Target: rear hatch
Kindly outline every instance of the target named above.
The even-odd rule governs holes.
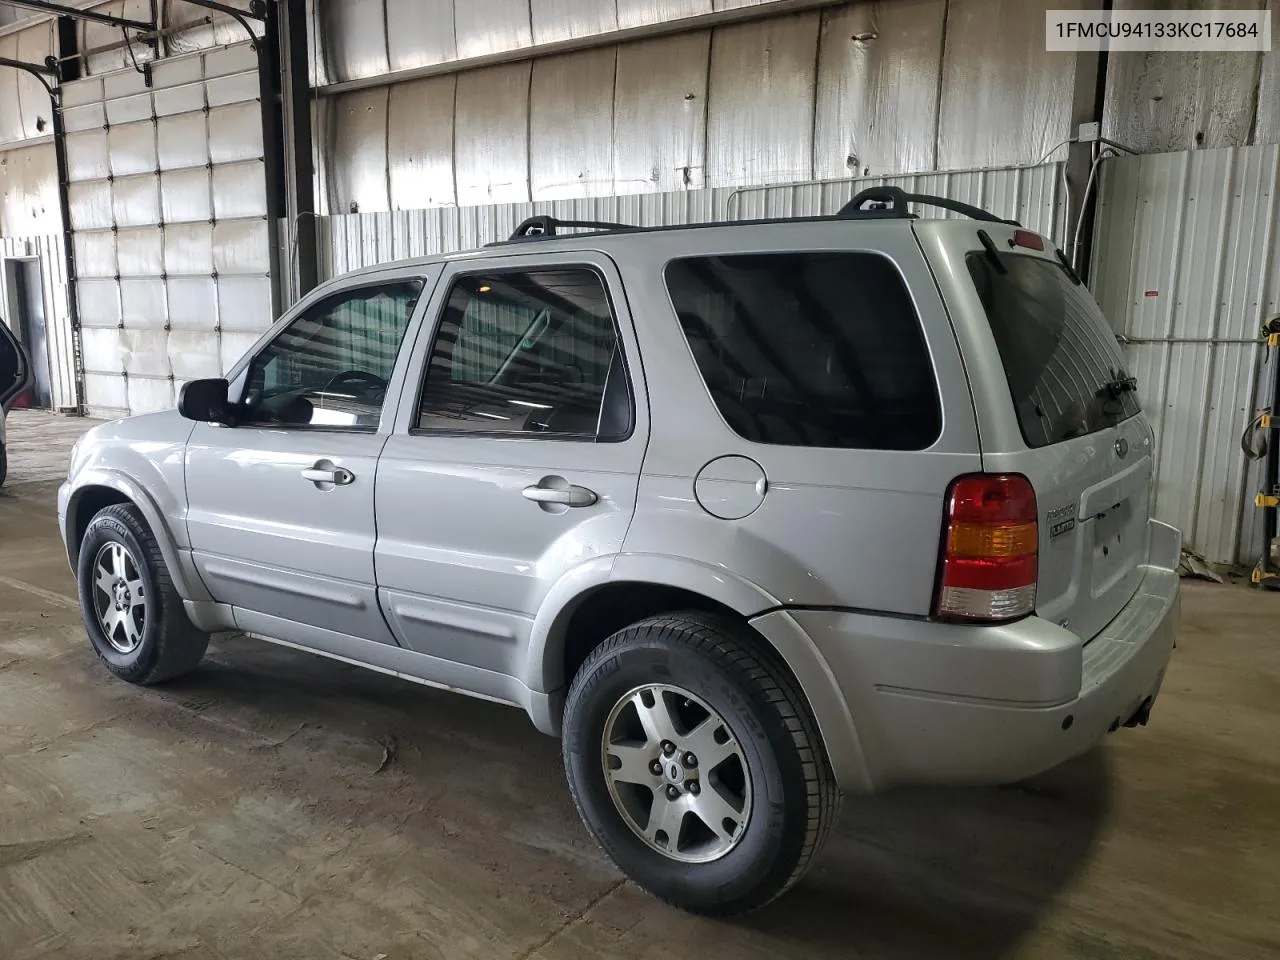
[[[1119,613],[1139,587],[1147,545],[1154,439],[1140,407],[1136,381],[1127,373],[1121,347],[1090,293],[1048,243],[1037,235],[1001,224],[921,223],[917,229],[948,301],[964,355],[979,425],[984,471],[1025,475],[1035,490],[1039,526],[1036,613],[1090,640]]]

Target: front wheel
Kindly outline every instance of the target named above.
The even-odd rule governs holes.
[[[80,545],[77,567],[77,583],[82,616],[91,644],[108,669],[119,678],[138,684],[154,684],[195,670],[206,650],[210,636],[197,630],[189,621],[167,569],[159,545],[141,513],[130,503],[106,506],[91,519]]]
[[[791,676],[745,625],[723,616],[689,613],[648,619],[618,632],[593,652],[573,680],[565,709],[563,752],[570,788],[584,822],[608,855],[628,877],[657,897],[690,912],[714,915],[742,913],[763,906],[790,888],[811,864],[836,817],[839,794],[808,705]]]

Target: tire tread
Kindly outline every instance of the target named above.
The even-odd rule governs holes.
[[[188,619],[156,538],[139,509],[130,502],[106,506],[90,521],[89,530],[99,518],[111,517],[129,529],[145,553],[142,559],[150,568],[156,601],[156,650],[147,667],[140,673],[122,672],[103,657],[104,662],[113,673],[140,686],[158,684],[190,672],[196,668],[205,655],[209,641],[209,635],[195,628]]]

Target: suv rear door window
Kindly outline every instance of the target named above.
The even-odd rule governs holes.
[[[883,255],[861,252],[800,252],[689,258],[671,262],[664,273],[669,294],[705,384],[722,417],[742,438],[759,443],[817,447],[920,451],[934,444],[941,431],[941,411],[934,371],[915,307],[895,265]]]
[[[1123,356],[1111,330],[1087,289],[1074,281],[1061,264],[1031,255],[974,252],[967,257],[967,266],[990,323],[1010,389],[1019,426],[1028,447],[1037,448],[1114,426],[1140,412],[1134,381],[1125,373]]]
[[[592,269],[573,267],[460,276],[451,289],[435,339],[420,400],[416,429],[467,433],[536,435],[564,439],[621,440],[631,431],[632,407],[615,321],[603,280]]]

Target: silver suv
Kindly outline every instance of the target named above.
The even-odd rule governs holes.
[[[831,217],[658,229],[534,218],[503,244],[358,271],[324,284],[291,309],[223,379],[186,383],[178,410],[97,426],[79,444],[58,502],[91,645],[113,673],[136,684],[164,681],[197,667],[212,632],[235,631],[524,709],[539,729],[562,737],[567,781],[586,825],[619,867],[645,889],[687,910],[717,915],[757,908],[787,890],[809,866],[836,818],[840,791],[870,792],[901,784],[992,784],[1019,781],[1085,751],[1118,726],[1145,724],[1175,642],[1180,533],[1148,517],[1154,441],[1108,324],[1064,257],[1040,236],[967,205],[879,187]],[[944,206],[970,219],[917,220],[907,203]]]

